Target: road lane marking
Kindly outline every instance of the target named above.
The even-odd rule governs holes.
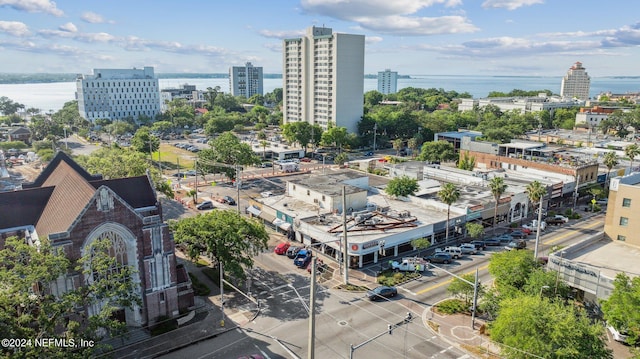
[[[445,281],[419,291],[415,294],[419,295],[427,292],[445,285],[450,283],[454,280],[453,279],[449,279]],[[478,270],[482,270],[487,269],[489,265],[488,264],[478,268]],[[462,276],[475,273],[475,270],[473,270],[468,272],[461,275]]]
[[[600,226],[598,225],[603,225],[603,223],[599,221],[594,221],[594,222],[588,225],[574,229],[568,229],[570,230],[566,233],[559,235],[552,239],[543,242],[544,245],[549,245],[561,240],[569,237],[576,234],[576,229],[590,229],[593,227]]]

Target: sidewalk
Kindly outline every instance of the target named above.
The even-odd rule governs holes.
[[[499,358],[500,348],[485,335],[480,334],[480,330],[487,324],[482,320],[476,318],[474,328],[471,328],[472,321],[471,316],[462,314],[446,315],[442,315],[434,312],[432,306],[423,312],[422,319],[426,328],[433,333],[440,336],[444,340],[468,353],[478,358]]]

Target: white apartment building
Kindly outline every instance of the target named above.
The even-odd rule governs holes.
[[[256,94],[263,95],[263,67],[254,67],[249,61],[244,66],[234,66],[229,69],[229,82],[231,94],[234,96],[241,96],[247,98],[249,98]]]
[[[331,124],[338,127],[345,127],[348,132],[356,132],[358,123],[363,115],[364,75],[364,35],[333,33],[331,28],[313,26],[307,29],[306,35],[300,38],[287,39],[283,40],[283,123],[305,121],[311,124],[318,124],[325,130]]]
[[[389,68],[384,71],[378,72],[377,79],[378,82],[377,91],[383,94],[392,94],[397,92],[397,81],[398,73],[390,70]]]
[[[567,98],[576,98],[582,100],[589,100],[590,78],[581,62],[576,62],[568,71],[566,75],[563,77],[561,85],[561,96]]]
[[[130,117],[137,121],[139,116],[145,116],[153,118],[160,113],[160,93],[158,80],[155,76],[153,67],[144,67],[144,69],[93,69],[93,75],[78,75],[76,79],[77,90],[76,95],[80,116],[92,122],[98,119],[105,119],[116,120]]]

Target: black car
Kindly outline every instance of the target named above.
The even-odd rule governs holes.
[[[488,246],[500,246],[501,244],[501,243],[500,239],[496,237],[491,237],[493,238],[488,238],[484,240],[485,245]]]
[[[505,249],[510,250],[515,250],[526,249],[526,242],[522,240],[515,240],[511,242],[506,246],[505,245]]]
[[[297,255],[298,253],[301,249],[301,247],[294,246],[290,246],[287,250],[286,253],[287,257],[291,259],[294,259]]]
[[[517,239],[525,239],[527,238],[527,234],[525,232],[521,231],[517,230],[519,231],[513,231],[509,233],[510,236]]]
[[[477,250],[484,250],[486,249],[486,245],[484,241],[480,240],[473,240],[475,241],[471,241],[470,244],[473,244]]]
[[[196,206],[197,209],[200,210],[213,209],[215,208],[212,202],[210,201],[204,201]]]
[[[234,199],[232,197],[228,196],[224,196],[224,198],[223,198],[225,203],[229,205],[236,205],[236,203]]]
[[[367,293],[368,298],[373,301],[385,298],[395,297],[397,294],[397,290],[395,287],[383,286],[379,286],[372,290]]]
[[[430,256],[424,257],[423,259],[428,262],[433,263],[441,263],[446,264],[451,263],[452,259],[451,255],[447,253],[443,252],[437,252]]]

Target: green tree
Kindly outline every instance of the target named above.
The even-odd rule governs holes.
[[[367,91],[364,95],[364,106],[367,108],[371,108],[379,104],[383,99],[384,95],[381,93],[375,90],[369,90],[371,91]]]
[[[201,150],[198,154],[198,163],[201,169],[205,173],[223,173],[229,178],[233,179],[237,178],[236,166],[246,166],[257,165],[261,163],[260,159],[253,151],[250,145],[241,142],[237,136],[230,132],[226,132],[209,142],[210,149]]]
[[[54,251],[45,240],[36,247],[26,244],[24,239],[12,237],[7,239],[3,248],[0,252],[0,280],[3,284],[3,289],[0,293],[0,317],[3,324],[0,327],[0,334],[4,338],[22,338],[29,339],[44,338],[73,339],[76,344],[82,340],[98,342],[102,339],[99,333],[107,332],[113,336],[123,334],[127,327],[113,317],[114,312],[121,308],[132,309],[141,303],[136,283],[132,280],[132,267],[118,265],[116,258],[109,255],[110,241],[95,241],[85,249],[88,254],[76,261],[71,261],[64,256],[64,251]],[[79,347],[73,350],[63,346],[51,346],[41,347],[33,345],[15,349],[9,356],[19,358],[91,358],[106,348],[100,344],[94,347]],[[62,277],[69,274],[82,275],[86,278],[92,277],[92,281],[85,281],[83,286],[71,289],[57,295],[51,295],[52,284]],[[92,307],[99,310],[97,314],[87,318],[79,313],[79,308]]]
[[[469,151],[465,151],[461,153],[461,159],[460,159],[458,164],[458,168],[461,169],[469,171],[473,171],[475,167],[475,157],[469,156]]]
[[[312,126],[307,122],[291,122],[293,123],[288,123],[282,126],[282,133],[285,139],[291,143],[299,143],[302,148],[306,149],[308,145],[311,141],[312,131]]]
[[[497,221],[497,213],[499,205],[499,201],[502,195],[506,190],[508,186],[504,181],[504,178],[496,176],[492,178],[489,182],[489,187],[494,198],[495,202],[494,210],[493,225],[493,231],[494,233]]]
[[[536,262],[533,257],[531,251],[523,250],[518,251],[507,251],[493,254],[490,259],[488,269],[495,281],[496,285],[501,291],[508,292],[514,289],[519,290],[524,287],[532,271],[537,267]]]
[[[454,184],[450,183],[445,183],[437,194],[440,199],[443,203],[447,204],[447,215],[446,230],[446,234],[445,241],[448,241],[449,236],[450,206],[458,200],[460,196],[460,192]]]
[[[625,147],[624,151],[626,156],[629,157],[630,161],[630,165],[629,169],[632,170],[633,168],[633,162],[635,157],[639,155],[640,155],[640,147],[636,144],[632,144]]]
[[[153,123],[151,128],[153,131],[157,131],[161,133],[168,133],[174,128],[174,124],[170,121],[158,121],[154,123]]]
[[[112,179],[145,175],[148,170],[156,189],[170,198],[173,198],[173,193],[166,180],[163,179],[157,167],[150,165],[149,158],[144,153],[128,149],[123,149],[116,146],[111,148],[101,148],[93,152],[89,155],[81,155],[75,158],[76,162],[84,168],[90,173],[99,173],[106,179]]]
[[[409,195],[413,195],[419,188],[418,181],[407,176],[400,176],[390,180],[385,189],[386,193],[392,196],[399,197],[404,197]]]
[[[467,222],[465,225],[468,234],[471,238],[476,239],[480,238],[484,233],[484,227],[481,223]]]
[[[606,183],[605,188],[608,188],[609,178],[610,180],[610,173],[613,167],[614,167],[619,164],[618,157],[615,151],[608,151],[603,157],[603,163],[607,168],[608,169],[605,183]]]
[[[546,187],[536,180],[530,183],[526,186],[525,191],[528,197],[532,207],[538,204],[538,211],[542,211],[542,205],[541,200],[547,193]],[[540,232],[541,221],[538,221],[537,226],[537,232]],[[537,247],[536,249],[536,255],[537,253]],[[536,241],[536,246],[538,244]]]
[[[612,358],[612,352],[607,346],[605,333],[602,326],[596,323],[591,323],[584,310],[578,310],[559,301],[552,301],[536,296],[519,296],[501,301],[499,313],[496,319],[491,325],[491,335],[492,339],[505,345],[501,347],[501,354],[508,358],[529,358],[533,356],[543,358]]]
[[[411,243],[412,247],[418,250],[418,254],[417,255],[418,257],[422,257],[421,252],[425,249],[429,248],[431,244],[430,240],[427,238],[419,238],[411,241]]]
[[[246,279],[245,270],[250,270],[254,264],[254,256],[267,249],[268,234],[262,224],[255,220],[243,217],[235,211],[212,211],[206,214],[185,218],[179,221],[170,223],[176,243],[185,245],[190,258],[196,259],[201,255],[205,255],[223,264],[224,271],[239,279]]]
[[[209,111],[213,109],[215,105],[215,101],[218,95],[220,90],[220,86],[219,86],[212,87],[208,87],[203,95],[205,99],[207,102],[206,107]]]
[[[338,147],[341,151],[343,146],[347,140],[347,131],[345,127],[330,127],[327,131],[323,132],[321,136],[322,140],[321,140],[325,145]]]
[[[626,331],[628,335],[627,343],[632,346],[636,346],[640,341],[640,313],[637,308],[640,308],[640,277],[635,277],[631,278],[624,273],[618,273],[614,281],[614,288],[609,298],[602,301],[602,310],[606,321],[615,328],[620,331]]]
[[[396,155],[399,155],[400,151],[403,147],[403,142],[405,142],[401,139],[399,138],[392,141],[392,143],[393,147],[396,152]]]
[[[415,137],[411,137],[407,142],[407,147],[411,150],[412,156],[413,157],[415,158],[416,156],[416,152],[419,146],[418,143],[418,139]]]
[[[4,114],[5,115],[9,115],[13,114],[17,112],[21,109],[24,109],[25,107],[23,104],[17,103],[5,96],[1,96],[3,97],[0,97],[0,113]]]
[[[417,158],[417,160],[421,161],[436,162],[442,162],[455,160],[456,158],[455,152],[453,144],[446,141],[437,141],[433,142],[427,142],[422,145],[421,152]]]
[[[342,166],[347,162],[349,161],[349,157],[347,153],[342,152],[335,157],[334,162],[336,164],[340,166]]]
[[[130,141],[131,145],[131,148],[139,152],[151,154],[159,149],[160,142],[158,138],[150,134],[150,129],[147,127],[142,127],[137,130],[133,136]]]
[[[472,283],[475,283],[475,274],[471,273],[469,274],[465,274],[461,276],[462,280],[456,277],[452,280],[451,284],[447,288],[447,292],[455,297],[460,298],[464,301],[466,306],[470,306],[472,303],[474,292],[474,286],[464,281],[465,280]],[[478,289],[478,297],[481,297],[484,291],[483,287],[480,285]]]

